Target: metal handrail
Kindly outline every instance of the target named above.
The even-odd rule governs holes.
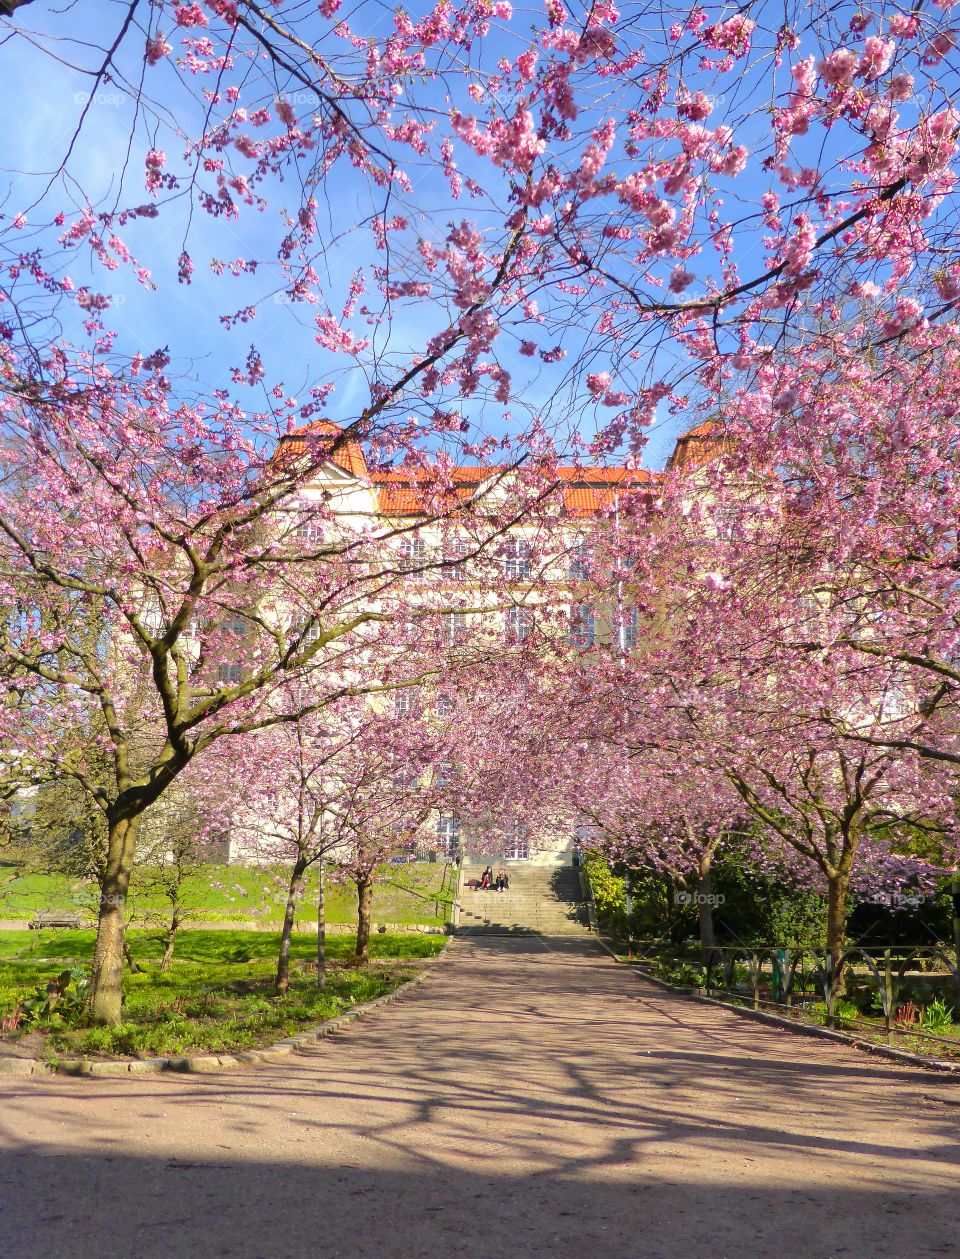
[[[890,1044],[896,1034],[915,1036],[960,1049],[960,1041],[911,1026],[897,1026],[896,1018],[907,972],[913,963],[926,960],[941,964],[937,973],[952,975],[960,997],[960,962],[938,945],[864,947],[852,944],[835,964],[828,950],[794,946],[714,946],[707,950],[682,949],[659,940],[631,941],[649,956],[639,958],[640,963],[670,959],[692,964],[702,971],[703,985],[697,985],[709,995],[722,992],[738,1000],[749,999],[755,1011],[767,1006],[794,1015],[797,990],[804,992],[812,985],[823,993],[826,1026],[834,1028],[841,1022],[862,1022],[870,1026],[864,1015],[855,1020],[837,1015],[837,1002],[844,996],[834,978],[859,959],[880,997],[883,1014],[880,1029]],[[748,978],[747,995],[733,981],[737,962],[746,966]],[[774,999],[761,996],[761,985],[765,968],[769,974]]]

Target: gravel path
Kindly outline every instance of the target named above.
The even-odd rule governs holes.
[[[584,942],[481,937],[454,941],[432,977],[414,993],[283,1064],[212,1076],[81,1080],[36,1076],[0,1084],[0,1255],[24,1259],[215,1259],[407,1259],[545,1257],[552,1259],[751,1259],[755,1256],[913,1258],[960,1254],[960,1084],[952,1079],[871,1059],[852,1050],[769,1028],[653,988]]]

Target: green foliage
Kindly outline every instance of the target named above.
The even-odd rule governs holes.
[[[584,858],[584,867],[588,876],[594,899],[600,929],[621,938],[627,934],[626,904],[626,880],[614,874],[606,860],[596,851],[588,851]]]
[[[857,1004],[846,998],[838,997],[834,1006],[834,1017],[839,1027],[850,1027],[854,1026],[861,1013]]]
[[[698,988],[704,986],[705,981],[703,967],[690,963],[664,959],[657,964],[656,973],[658,977],[678,987]]]
[[[191,918],[211,921],[259,921],[265,925],[282,920],[288,879],[288,872],[264,867],[207,865],[189,873],[182,883],[182,899],[189,904]],[[387,863],[378,873],[374,891],[373,918],[375,923],[442,925],[447,921],[452,893],[440,890],[448,866],[440,862],[395,866]],[[94,921],[99,895],[95,881],[62,873],[39,873],[8,865],[0,876],[0,919],[28,919],[41,910],[74,909]],[[135,870],[130,893],[136,914],[143,918],[163,917],[169,901],[153,869],[145,867]],[[329,923],[354,923],[356,916],[356,898],[353,890],[327,881],[326,912]],[[312,870],[305,882],[304,895],[297,912],[297,922],[314,921],[316,913],[316,873]]]
[[[952,1027],[954,1015],[954,1008],[946,1003],[941,997],[932,1002],[923,1010],[919,1020],[921,1028],[930,1034],[939,1035],[947,1031]]]
[[[402,959],[433,957],[444,947],[445,938],[417,933],[374,936],[371,941],[372,967],[360,970],[348,963],[353,941],[349,936],[331,937],[327,943],[331,965],[325,989],[319,992],[309,967],[316,951],[316,936],[295,935],[292,944],[293,972],[290,991],[281,998],[272,990],[279,934],[241,931],[183,931],[181,953],[166,974],[158,971],[162,945],[148,933],[131,932],[132,942],[145,971],[124,977],[123,1024],[110,1028],[84,1026],[83,1000],[86,971],[81,965],[65,971],[63,963],[38,954],[33,932],[0,932],[0,1011],[18,1009],[22,1001],[31,1000],[29,1019],[7,1020],[4,1030],[14,1036],[28,1029],[48,1032],[48,1047],[60,1054],[177,1055],[198,1052],[226,1052],[271,1043],[391,990],[413,973],[402,966]],[[93,932],[62,932],[55,947],[90,956]]]
[[[76,966],[61,971],[57,976],[38,983],[32,991],[20,997],[12,1014],[13,1027],[23,1029],[39,1025],[50,1026],[67,1022],[76,1022],[83,1016],[87,984],[87,976],[82,967]]]
[[[795,948],[821,948],[825,946],[826,940],[828,909],[826,899],[816,892],[803,892],[779,889],[771,897],[768,908],[766,929],[769,940],[780,946]]]
[[[169,986],[155,981],[126,987],[123,1024],[110,1028],[56,1029],[51,1032],[50,1045],[56,1052],[81,1055],[100,1054],[128,1056],[177,1056],[200,1052],[230,1052],[272,1043],[391,991],[412,974],[401,969],[378,969],[374,971],[341,970],[332,972],[322,993],[309,978],[295,977],[287,994],[282,997],[272,995],[270,979],[265,976],[213,983],[198,987],[177,976]]]

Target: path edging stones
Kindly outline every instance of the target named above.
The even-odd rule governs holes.
[[[102,1060],[84,1058],[50,1061],[26,1058],[0,1057],[0,1076],[20,1076],[54,1074],[88,1078],[113,1077],[165,1072],[212,1074],[239,1067],[279,1062],[303,1049],[336,1032],[349,1023],[378,1008],[405,996],[429,977],[431,967],[427,967],[392,991],[334,1017],[321,1024],[271,1045],[255,1049],[230,1053],[162,1057],[127,1060],[122,1059]],[[438,961],[447,953],[445,948],[434,960]]]
[[[869,1053],[913,1066],[955,1075],[960,1073],[960,1064],[923,1056],[861,1039],[853,1035],[805,1023],[792,1019],[745,1007],[702,994],[655,977],[619,957],[604,939],[599,941],[618,964],[626,966],[644,979],[656,986],[695,1001],[719,1007],[760,1022],[799,1034],[844,1044]]]

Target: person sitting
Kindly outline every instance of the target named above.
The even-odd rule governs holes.
[[[509,884],[505,868],[501,866],[497,872],[495,883],[496,891],[501,892],[508,888]]]
[[[492,887],[493,875],[492,869],[489,865],[483,872],[480,882],[480,889],[488,890]]]

